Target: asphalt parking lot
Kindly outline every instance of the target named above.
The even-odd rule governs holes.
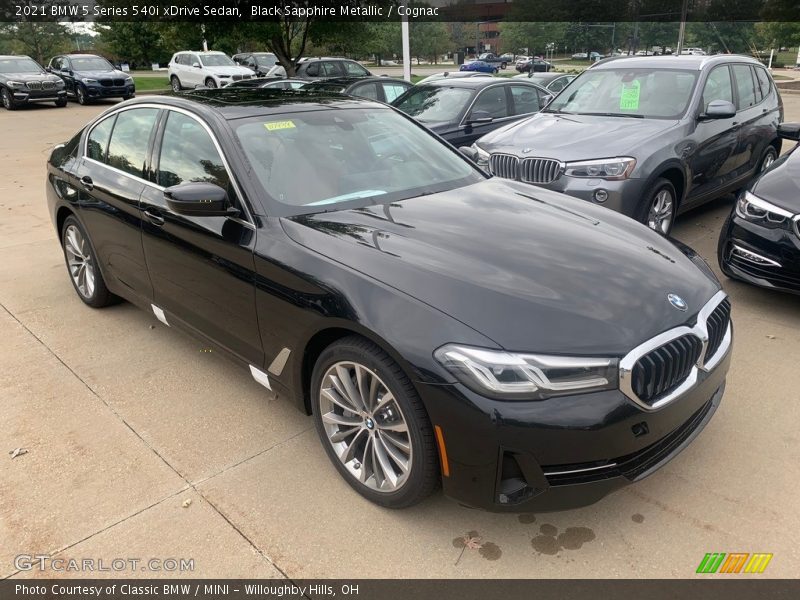
[[[312,420],[253,381],[247,372],[127,303],[98,311],[81,304],[70,283],[44,199],[45,161],[52,146],[65,140],[108,104],[82,107],[72,103],[64,109],[41,107],[0,114],[0,437],[0,577],[42,575],[15,567],[15,555],[48,555],[69,559],[194,559],[193,577],[408,577],[691,577],[706,552],[769,552],[775,555],[762,577],[796,577],[800,567],[798,493],[800,489],[800,374],[800,304],[797,297],[776,294],[724,279],[733,303],[735,346],[727,390],[719,411],[699,438],[662,470],[588,508],[568,512],[527,515],[494,514],[463,508],[438,493],[417,507],[399,512],[380,509],[355,494],[334,470],[317,439]],[[730,196],[679,218],[674,235],[700,252],[716,268],[717,235],[731,205]],[[785,95],[786,121],[800,120],[800,95]],[[471,531],[483,539],[484,549],[462,551],[458,539]],[[181,572],[143,572],[141,568],[94,575],[181,576]],[[13,458],[8,453],[18,447],[28,452]]]

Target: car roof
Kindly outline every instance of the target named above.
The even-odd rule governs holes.
[[[102,56],[94,54],[82,53],[70,53],[66,54],[56,55],[59,56],[71,58],[103,58]]]
[[[549,80],[551,81],[570,74],[565,73],[555,72],[536,72],[529,76],[530,79]]]
[[[623,59],[626,66],[649,69],[653,68],[697,70],[701,70],[706,67],[733,62],[747,62],[753,64],[762,64],[750,56],[732,54],[714,55],[675,55],[647,56],[618,56],[606,58],[591,66],[591,70],[599,70],[607,68],[616,68],[620,66],[618,62]]]
[[[33,60],[30,56],[26,55],[0,55],[0,59],[11,59],[26,58],[32,60]]]
[[[367,81],[401,81],[405,83],[404,80],[400,80],[391,77],[371,76],[365,76],[361,77],[355,76],[345,76],[343,77],[336,77],[321,79],[311,82],[309,82],[309,85],[320,85],[329,84],[333,86],[348,86],[352,84]]]
[[[426,86],[453,87],[475,89],[480,88],[487,87],[494,84],[505,83],[530,83],[523,80],[509,78],[489,77],[473,77],[455,78],[451,79],[449,77],[445,78],[433,80],[422,84],[422,87]]]

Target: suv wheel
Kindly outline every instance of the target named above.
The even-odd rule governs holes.
[[[642,204],[642,208],[638,220],[662,235],[666,236],[670,234],[675,219],[677,207],[677,196],[673,184],[665,178],[658,178],[644,196],[645,200]]]
[[[103,307],[115,302],[118,298],[108,290],[98,266],[98,261],[87,235],[79,222],[73,215],[65,220],[62,233],[62,244],[66,263],[72,284],[82,301],[88,305],[97,308]]]
[[[213,78],[209,77],[205,80],[205,86],[212,89],[217,87],[216,81]]]
[[[64,97],[55,101],[55,105],[58,107],[66,107],[67,105],[67,99],[68,98]]]
[[[81,84],[76,87],[76,98],[78,103],[82,105],[88,104],[88,98],[85,89]]]
[[[2,97],[2,103],[6,110],[15,110],[17,107],[12,96],[10,91],[6,88],[3,88],[1,93]]]
[[[182,86],[179,79],[175,74],[171,78],[171,88],[174,92],[178,92],[182,91]]]
[[[766,150],[759,166],[758,173],[765,171],[777,158],[777,152],[774,147],[770,145]]]
[[[439,481],[438,461],[432,428],[423,405],[410,381],[396,363],[381,349],[366,339],[354,336],[337,341],[322,352],[314,368],[311,385],[312,405],[316,429],[329,458],[346,481],[360,494],[374,503],[390,508],[403,508],[418,503],[431,493]]]

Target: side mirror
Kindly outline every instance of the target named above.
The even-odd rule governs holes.
[[[707,119],[723,119],[730,118],[736,115],[736,108],[733,103],[725,100],[713,100],[708,105],[705,112],[701,117]]]
[[[184,183],[167,188],[164,192],[167,205],[176,213],[188,216],[227,216],[234,217],[239,215],[239,210],[231,206],[225,190],[215,184],[204,182]]]
[[[481,110],[477,110],[472,112],[470,116],[467,119],[467,124],[481,124],[490,123],[494,120],[489,113]]]
[[[783,123],[779,125],[777,130],[778,136],[784,139],[792,141],[800,141],[800,123]]]
[[[61,71],[62,74],[69,75],[71,74],[69,69],[65,68],[62,68]]]
[[[477,162],[478,155],[476,150],[469,146],[462,146],[457,149],[466,157],[474,162]]]
[[[191,65],[195,68],[201,68],[201,66],[199,62],[196,62]]]
[[[541,108],[545,108],[555,97],[555,95],[551,94],[547,94],[542,96],[542,103]]]

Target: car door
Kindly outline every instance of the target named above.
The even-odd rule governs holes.
[[[775,134],[770,134],[771,129],[769,125],[770,119],[759,82],[752,66],[747,64],[733,64],[732,69],[735,81],[735,86],[737,101],[737,114],[740,124],[736,154],[739,160],[735,174],[736,177],[743,177],[748,175],[758,168],[764,151]]]
[[[186,79],[189,83],[189,87],[193,88],[199,85],[203,85],[204,81],[203,66],[198,55],[193,53],[186,55],[187,63],[184,67],[186,75]]]
[[[687,206],[700,202],[731,182],[739,160],[735,154],[738,144],[739,116],[723,119],[704,119],[703,115],[709,103],[714,100],[724,100],[735,104],[732,73],[728,64],[715,66],[708,74],[703,84],[703,89],[694,130],[687,141],[685,155],[690,171],[690,187],[687,197]]]
[[[65,88],[68,94],[74,96],[76,92],[76,84],[74,71],[70,59],[67,57],[61,57],[59,67],[59,73],[65,82]]]
[[[153,186],[148,186],[141,197],[143,246],[148,271],[153,284],[154,304],[166,322],[178,324],[203,335],[224,347],[246,362],[261,366],[263,356],[255,306],[255,281],[253,251],[255,240],[255,229],[241,203],[241,196],[211,132],[198,117],[182,111],[167,110],[162,119],[153,154]],[[214,183],[227,190],[231,203],[242,208],[242,218],[184,216],[173,211],[167,206],[164,189],[178,184],[198,181]]]
[[[479,92],[463,120],[460,128],[457,134],[448,137],[448,141],[456,147],[470,145],[487,133],[499,127],[510,120],[511,114],[508,85],[502,84],[487,87]],[[492,121],[482,122],[476,122],[472,119],[489,116]]]
[[[83,156],[76,173],[81,218],[92,242],[103,273],[113,289],[123,287],[143,302],[147,302],[153,294],[144,259],[141,238],[141,214],[139,208],[140,195],[147,185],[145,174],[159,109],[142,107],[118,111],[95,124],[87,133]]]

